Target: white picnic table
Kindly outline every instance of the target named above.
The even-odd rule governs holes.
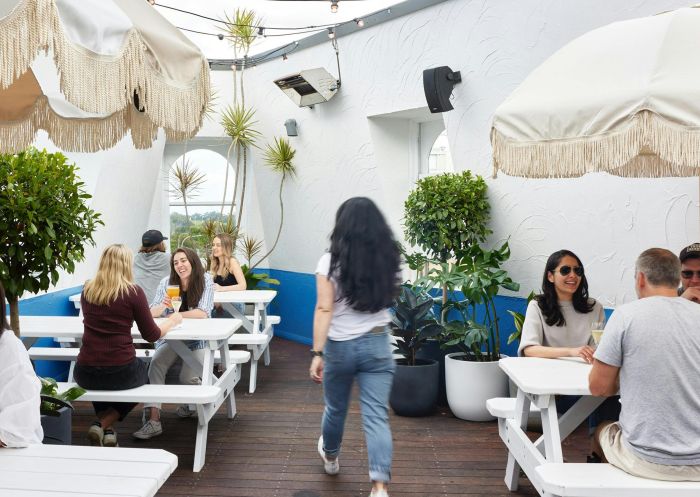
[[[515,491],[518,487],[519,468],[522,468],[540,495],[544,495],[539,477],[535,469],[542,464],[553,463],[563,463],[561,441],[572,433],[606,398],[591,396],[588,384],[588,376],[592,366],[577,358],[553,359],[526,357],[502,358],[498,364],[518,388],[514,417],[505,420],[504,427],[501,437],[509,451],[505,480],[508,490]],[[525,432],[531,403],[540,409],[543,435],[533,443]],[[581,397],[568,411],[558,418],[555,402],[555,395],[572,395]]]
[[[176,468],[178,461],[175,455],[160,449],[113,448],[57,445],[36,445],[25,448],[15,449],[0,448],[0,495],[4,497],[72,497],[78,495],[82,497],[153,497]]]

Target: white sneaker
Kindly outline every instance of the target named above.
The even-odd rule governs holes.
[[[131,435],[135,438],[145,440],[161,435],[163,431],[161,422],[157,421],[149,420],[142,426],[143,427]]]
[[[193,416],[197,414],[197,410],[191,410],[189,405],[183,404],[184,405],[179,405],[176,410],[176,415],[182,418],[192,417]]]
[[[327,475],[337,475],[339,472],[339,463],[337,457],[331,460],[326,455],[323,448],[323,438],[324,437],[320,436],[318,442],[318,452],[322,459],[324,463],[324,469]]]
[[[389,497],[387,491],[384,489],[380,490],[372,490],[370,494],[370,497]]]

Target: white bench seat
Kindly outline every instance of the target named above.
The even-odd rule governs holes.
[[[500,398],[494,398],[488,399],[486,403],[487,409],[491,415],[497,418],[511,418],[515,416],[516,398],[498,397]],[[530,406],[530,415],[534,414],[539,415],[540,409],[531,403]]]
[[[675,482],[652,480],[633,476],[609,464],[561,463],[539,465],[535,470],[545,497],[692,497],[700,496],[700,482]]]
[[[245,345],[252,355],[250,364],[249,393],[253,394],[256,389],[257,375],[257,364],[260,357],[263,357],[265,366],[270,365],[270,354],[269,345],[274,335],[274,331],[273,326],[281,322],[281,317],[269,314],[266,318],[266,327],[262,332],[256,333],[247,333],[240,330],[232,335],[228,340],[229,345]],[[254,316],[246,316],[246,318],[252,321]]]
[[[230,420],[236,415],[235,399],[233,391],[241,376],[241,366],[239,362],[230,366],[216,381],[213,385],[155,385],[149,384],[126,390],[89,390],[76,401],[111,402],[128,402],[143,403],[147,402],[188,404],[196,406],[198,423],[194,456],[193,472],[199,472],[204,464],[206,453],[206,445],[209,421],[214,415],[222,404],[227,401],[227,415]],[[78,385],[72,382],[58,382],[58,391],[61,392]]]

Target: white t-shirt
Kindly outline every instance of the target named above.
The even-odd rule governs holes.
[[[521,335],[521,339],[518,351],[519,356],[523,356],[523,351],[527,346],[538,345],[552,347],[577,347],[594,344],[591,333],[591,323],[604,320],[604,311],[602,305],[596,301],[591,312],[587,313],[580,313],[575,310],[571,301],[560,301],[559,305],[566,324],[562,326],[548,326],[536,299],[532,300],[529,304],[526,313]]]
[[[351,308],[344,299],[338,300],[339,294],[338,284],[332,275],[330,279],[333,285],[336,300],[334,301],[331,321],[328,336],[329,339],[337,341],[349,340],[355,338],[368,332],[374,327],[386,325],[390,322],[391,316],[387,308],[375,313],[358,311]],[[325,253],[319,260],[316,270],[316,274],[327,276],[330,268],[331,258],[331,253]]]
[[[22,342],[14,334],[11,330],[5,330],[0,335],[0,440],[8,447],[24,447],[34,444],[41,444],[43,439],[43,432],[40,419],[40,398],[41,384],[33,369],[27,352]]]
[[[668,465],[700,465],[700,305],[682,297],[653,296],[641,299],[618,307],[607,324],[601,341],[594,355],[595,359],[619,368],[620,393],[622,406],[620,420],[624,443],[638,456],[652,463]]]

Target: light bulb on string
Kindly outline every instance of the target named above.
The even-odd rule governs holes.
[[[361,19],[355,19],[356,25],[360,28],[364,27],[365,23],[363,19],[359,18]]]
[[[338,9],[338,0],[331,0],[331,12],[333,13],[337,13]]]
[[[335,37],[335,32],[333,28],[328,28],[328,36],[330,39],[334,39]]]

